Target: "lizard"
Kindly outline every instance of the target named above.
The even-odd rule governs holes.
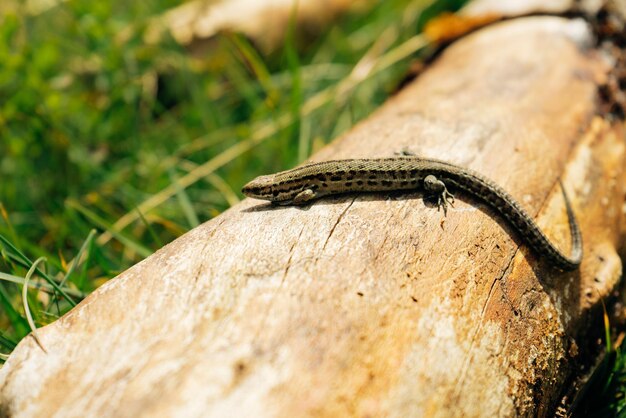
[[[448,205],[454,206],[454,195],[448,191],[448,186],[466,193],[485,203],[511,224],[518,233],[536,253],[549,261],[551,265],[562,271],[571,271],[578,268],[582,259],[582,239],[580,229],[564,187],[560,183],[567,213],[572,244],[569,256],[560,251],[542,231],[533,219],[515,199],[495,182],[472,170],[443,161],[412,156],[400,156],[387,158],[334,160],[308,164],[293,169],[255,178],[243,187],[242,192],[246,196],[270,201],[274,204],[287,205],[305,205],[324,196],[355,192],[379,192],[401,190],[423,190],[426,194],[436,196],[438,208],[442,207],[446,217]]]

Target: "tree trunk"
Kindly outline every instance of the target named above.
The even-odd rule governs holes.
[[[569,233],[559,179],[567,190],[582,228],[585,256],[580,270],[562,274],[541,261],[499,216],[469,196],[460,195],[447,216],[423,201],[421,193],[364,194],[325,198],[308,207],[272,207],[251,198],[188,233],[100,288],[67,315],[39,331],[47,354],[30,338],[23,340],[0,372],[0,416],[22,417],[393,416],[549,416],[568,403],[562,396],[593,352],[601,301],[617,287],[623,266],[616,250],[623,242],[626,160],[623,122],[605,115],[606,95],[598,95],[598,88],[610,82],[614,69],[594,47],[592,28],[581,19],[543,16],[521,18],[493,24],[455,41],[410,84],[367,120],[314,156],[316,160],[390,156],[405,149],[420,156],[446,160],[482,173],[510,191],[561,249],[569,253]]]

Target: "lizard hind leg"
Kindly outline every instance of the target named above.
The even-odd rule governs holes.
[[[429,175],[424,178],[424,188],[427,193],[436,196],[437,200],[437,205],[438,209],[442,207],[444,211],[444,216],[447,215],[447,205],[454,207],[454,201],[455,203],[454,195],[450,193],[447,189],[445,184],[434,175]]]

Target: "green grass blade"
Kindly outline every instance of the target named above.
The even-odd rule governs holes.
[[[9,321],[16,333],[20,338],[27,334],[28,330],[28,325],[26,321],[16,310],[11,302],[11,298],[9,294],[2,283],[0,283],[0,306],[2,306],[4,312],[7,316]]]
[[[294,124],[290,127],[298,134],[294,136],[299,137],[298,150],[298,161],[303,161],[307,156],[309,151],[308,136],[303,136],[300,131],[301,109],[304,99],[301,70],[301,66],[297,48],[295,36],[296,32],[295,27],[297,15],[298,2],[295,1],[291,11],[285,41],[285,56],[288,70],[292,78],[290,108],[291,114]]]
[[[6,334],[1,331],[0,332],[0,345],[10,350],[12,350],[17,346],[17,342],[7,336],[6,335]]]
[[[134,251],[141,256],[145,258],[152,254],[151,250],[126,236],[120,232],[116,231],[112,225],[96,214],[92,211],[86,208],[77,201],[73,199],[69,199],[65,202],[69,207],[75,209],[96,225],[105,230],[109,233],[124,245]]]
[[[158,248],[159,248],[163,247],[163,243],[154,229],[151,223],[150,224],[147,220],[139,210],[140,209],[136,209],[140,220],[141,220],[144,225]]]
[[[174,170],[170,170],[170,174],[171,184],[175,187],[176,191],[176,195],[182,210],[189,224],[190,228],[194,228],[200,224],[199,220],[190,200],[188,195],[185,191],[185,188],[181,187],[178,182],[178,178]]]
[[[86,239],[83,243],[79,251],[70,264],[70,267],[64,277],[60,282],[60,286],[63,286],[66,282],[71,276],[74,271],[76,266],[80,263],[83,255],[91,243],[96,234],[96,229],[91,229]]]
[[[25,279],[21,277],[1,272],[0,273],[0,280],[21,285],[24,285]],[[29,283],[28,286],[34,289],[37,289],[45,291],[49,293],[54,293],[55,290],[56,289],[47,283]],[[63,291],[72,296],[81,299],[83,299],[88,295],[78,290],[68,288],[64,288]]]
[[[17,242],[19,247],[19,242],[18,236],[11,222],[8,214],[2,202],[0,202],[0,214],[6,225],[8,230],[8,232],[13,242]]]
[[[7,240],[4,236],[0,235],[0,243],[4,245],[6,251],[7,248],[11,250],[11,252],[5,252],[11,259],[24,267],[28,268],[32,268],[32,262],[20,251]],[[76,302],[69,296],[65,290],[60,287],[56,281],[38,268],[37,267],[36,272],[41,276],[58,292],[73,306],[76,306]]]
[[[227,37],[233,44],[242,57],[244,61],[249,67],[256,79],[259,83],[272,104],[276,102],[279,95],[279,92],[273,84],[272,78],[270,72],[265,63],[247,38],[239,34],[231,34]]]
[[[45,262],[45,258],[39,257],[33,264],[31,268],[26,275],[24,285],[22,289],[22,300],[27,320],[32,332],[33,336],[40,347],[46,354],[47,352],[38,334],[37,329],[35,324],[29,307],[28,300],[28,284],[31,277],[37,269],[37,265],[41,262]]]

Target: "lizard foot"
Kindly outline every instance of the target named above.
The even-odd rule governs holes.
[[[437,196],[437,204],[438,210],[443,207],[444,216],[447,216],[447,208],[449,204],[453,208],[455,200],[454,195],[449,192],[443,182],[433,175],[429,175],[424,178],[424,188],[427,193]]]

